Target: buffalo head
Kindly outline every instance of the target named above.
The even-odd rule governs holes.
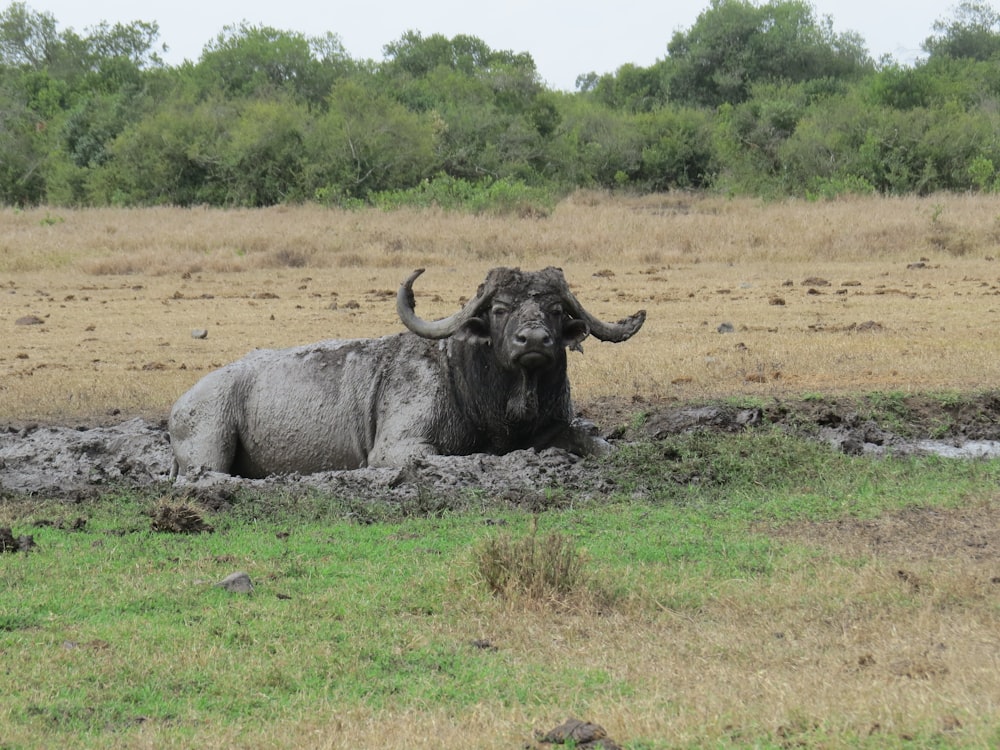
[[[628,339],[639,330],[645,319],[644,309],[616,323],[608,323],[595,318],[582,306],[569,289],[561,269],[549,267],[537,272],[524,272],[516,268],[493,268],[473,298],[458,312],[441,320],[427,321],[416,316],[412,285],[425,269],[415,270],[402,284],[397,295],[397,309],[401,319],[408,329],[424,338],[439,339],[457,336],[469,342],[490,347],[495,351],[495,360],[505,369],[537,370],[546,368],[560,361],[566,346],[577,351],[588,334],[607,342],[620,342]]]

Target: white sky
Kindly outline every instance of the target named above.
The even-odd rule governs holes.
[[[689,29],[710,2],[649,0],[504,0],[489,2],[458,0],[222,0],[194,2],[186,0],[26,0],[30,10],[52,13],[62,31],[71,28],[80,33],[100,22],[157,21],[161,42],[170,47],[164,60],[173,66],[187,59],[196,61],[206,43],[225,27],[243,21],[316,37],[329,31],[338,35],[351,58],[383,60],[382,47],[412,28],[427,36],[438,32],[450,38],[461,33],[478,37],[493,49],[530,53],[544,82],[551,88],[573,91],[577,75],[589,72],[609,73],[628,62],[645,67],[666,56],[666,45],[675,31]],[[924,0],[812,0],[817,17],[832,16],[835,32],[857,31],[875,59],[887,53],[902,63],[910,63],[919,56],[921,43],[931,34],[934,20],[950,17],[957,2]]]

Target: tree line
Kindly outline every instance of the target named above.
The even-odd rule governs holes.
[[[933,26],[914,65],[872,58],[859,34],[835,32],[831,17],[818,18],[806,0],[711,0],[692,26],[669,37],[665,56],[649,67],[625,64],[612,74],[582,73],[575,92],[550,91],[542,82],[529,53],[493,49],[475,36],[408,33],[385,45],[382,61],[351,59],[334,33],[314,37],[245,22],[227,27],[205,45],[197,61],[165,65],[156,22],[99,23],[82,33],[60,29],[56,18],[14,1],[0,15],[0,203],[7,205],[128,206],[157,205],[263,206],[308,200],[343,206],[429,204],[487,209],[543,204],[581,187],[647,192],[690,188],[764,196],[830,197],[845,193],[898,194],[1000,189],[1000,17],[988,3],[965,1]]]

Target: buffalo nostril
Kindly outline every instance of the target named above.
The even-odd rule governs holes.
[[[515,335],[514,339],[517,344],[521,346],[551,346],[553,340],[549,331],[544,328],[529,328],[518,331]]]

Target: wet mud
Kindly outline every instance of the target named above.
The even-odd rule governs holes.
[[[1000,448],[1000,393],[991,392],[964,397],[913,396],[834,398],[815,398],[769,402],[760,406],[740,406],[724,403],[694,404],[605,399],[579,405],[581,415],[596,422],[613,445],[663,439],[694,430],[725,432],[778,427],[827,444],[831,449],[851,454],[892,455],[928,452],[961,459],[997,455]],[[416,460],[403,467],[326,472],[305,476],[279,476],[253,480],[205,472],[182,481],[192,489],[230,493],[240,489],[308,488],[361,498],[400,500],[424,493],[449,493],[470,489],[509,499],[554,488],[591,495],[612,492],[616,484],[609,468],[556,449],[519,451],[505,455],[437,456]],[[169,482],[172,457],[164,419],[134,418],[118,422],[73,425],[33,424],[0,426],[0,493],[59,498],[95,496],[116,487],[144,487]]]

